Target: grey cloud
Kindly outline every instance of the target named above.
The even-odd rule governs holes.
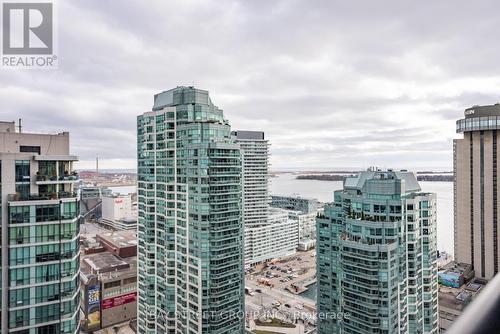
[[[402,166],[451,166],[451,139],[455,136],[455,122],[470,105],[495,103],[500,100],[500,47],[496,44],[499,22],[496,1],[449,1],[427,2],[377,1],[370,2],[281,0],[277,1],[126,1],[94,0],[86,1],[59,2],[59,69],[55,71],[0,71],[2,119],[25,119],[26,129],[45,132],[67,130],[71,132],[73,150],[89,165],[97,153],[111,167],[134,167],[136,115],[151,109],[153,94],[180,85],[191,84],[210,91],[212,100],[223,109],[233,128],[263,130],[271,141],[273,167],[303,167],[307,168],[364,165],[372,163]]]

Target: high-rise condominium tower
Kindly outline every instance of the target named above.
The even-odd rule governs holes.
[[[244,329],[243,240],[242,216],[241,162],[239,145],[231,138],[230,126],[223,116],[223,112],[211,102],[208,92],[190,87],[178,87],[155,95],[152,111],[138,117],[138,246],[139,278],[138,325],[139,333],[155,333],[241,334]]]
[[[500,104],[488,106],[476,106],[465,110],[465,118],[457,121],[457,133],[463,133],[463,138],[454,140],[454,171],[455,175],[454,194],[454,219],[455,237],[454,254],[457,261],[472,264],[476,277],[490,279],[498,272],[499,260],[499,250],[498,246],[500,239],[498,231],[499,204],[498,183],[498,161],[499,149],[497,144],[500,138]]]
[[[409,172],[381,171],[372,170],[360,173],[357,177],[350,177],[345,180],[343,189],[334,192],[334,203],[325,207],[324,215],[317,218],[318,319],[318,334],[344,333],[438,333],[438,290],[436,254],[436,194],[422,193],[414,174]]]
[[[74,189],[74,184],[79,177],[73,171],[73,163],[78,158],[69,154],[69,136],[67,132],[53,135],[16,132],[14,122],[0,122],[0,147],[1,231],[1,282],[0,286],[1,304],[1,333],[33,334],[46,333],[78,333],[80,300],[79,285],[79,201]]]
[[[241,148],[243,175],[243,216],[245,240],[245,265],[250,266],[271,259],[285,256],[295,253],[298,243],[298,234],[299,230],[297,221],[289,219],[289,211],[270,207],[270,199],[268,190],[269,182],[269,144],[265,137],[263,132],[255,131],[238,131],[232,133]]]
[[[254,253],[255,244],[253,235],[255,230],[268,225],[269,219],[269,202],[270,200],[268,190],[269,175],[268,164],[269,154],[268,149],[269,145],[264,136],[264,132],[252,131],[234,131],[233,135],[240,145],[242,152],[243,182],[243,211],[245,234],[245,263],[253,263],[256,257]]]

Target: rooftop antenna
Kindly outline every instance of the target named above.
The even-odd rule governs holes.
[[[19,118],[18,123],[18,132],[21,133],[22,133],[22,120],[23,119]]]

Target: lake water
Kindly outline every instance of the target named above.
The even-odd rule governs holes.
[[[315,198],[322,202],[333,202],[333,191],[342,189],[342,181],[296,180],[296,174],[290,173],[284,173],[272,178],[271,177],[270,190],[271,194],[288,195],[298,195]],[[448,253],[453,254],[453,182],[420,182],[423,191],[437,193],[437,241],[439,250],[446,250]],[[124,186],[122,187],[110,187],[114,193],[119,193],[126,194],[136,192],[136,186]]]
[[[437,194],[437,241],[439,250],[446,250],[448,253],[453,254],[453,238],[454,234],[453,227],[453,182],[419,182],[423,192],[432,192]],[[291,173],[285,174],[279,174],[271,179],[271,185],[270,190],[272,194],[287,195],[300,195],[304,197],[312,197],[317,199],[322,202],[333,202],[333,191],[342,189],[342,181],[299,180],[295,179],[296,175]],[[317,292],[317,284],[308,286],[308,290],[300,295],[312,300],[316,300]]]
[[[333,191],[342,189],[342,181],[296,180],[296,174],[290,173],[279,174],[275,177],[271,178],[270,189],[271,194],[284,195],[298,195],[315,198],[322,202],[333,202]],[[423,191],[437,193],[437,241],[439,250],[446,250],[448,253],[453,254],[453,182],[420,182]],[[123,187],[110,187],[114,193],[119,193],[126,194],[136,192],[136,186],[125,186]],[[301,295],[312,300],[316,300],[317,288],[317,284],[309,286],[308,290]]]
[[[298,195],[315,198],[322,202],[333,202],[333,191],[342,189],[342,181],[300,180],[296,179],[296,174],[290,173],[283,173],[271,178],[270,193],[280,195]],[[439,250],[446,250],[448,253],[453,254],[453,182],[419,182],[423,191],[437,193],[437,242]]]

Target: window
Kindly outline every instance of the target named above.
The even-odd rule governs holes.
[[[116,281],[115,281],[104,283],[104,288],[107,289],[115,287],[119,287],[121,285],[120,280]]]
[[[127,278],[123,280],[123,285],[125,285],[137,282],[137,277],[129,277],[131,278]]]
[[[41,150],[40,151],[40,146],[22,146],[21,144],[20,148],[20,152],[33,153],[35,153],[40,154]]]
[[[24,199],[29,197],[30,193],[30,184],[28,183],[22,183],[20,184],[16,184],[15,187],[15,192],[19,194],[21,199]]]
[[[38,163],[39,168],[38,171],[40,176],[56,176],[56,162],[54,161],[39,161],[39,165]]]
[[[40,205],[36,206],[36,222],[55,221],[59,220],[59,205]]]
[[[16,160],[15,163],[15,181],[18,182],[29,182],[30,180],[30,161],[28,160]]]

